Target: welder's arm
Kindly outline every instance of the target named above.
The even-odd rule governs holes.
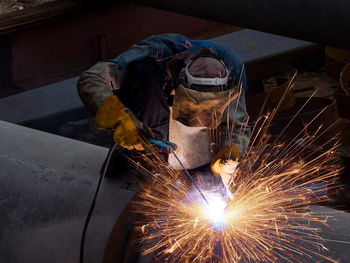
[[[113,90],[119,89],[118,76],[118,65],[114,63],[110,62],[98,62],[97,64],[82,73],[79,79],[77,86],[78,93],[81,99],[88,111],[91,116],[95,116],[97,110],[102,102],[107,98],[113,94]]]
[[[160,35],[153,35],[132,46],[114,59],[113,59],[108,62],[99,62],[91,68],[83,73],[80,78],[78,84],[78,91],[81,98],[92,117],[96,112],[99,105],[104,99],[113,94],[112,90],[118,89],[123,78],[123,73],[129,64],[136,61],[141,61],[148,58],[159,59],[165,59],[171,56],[187,49],[185,45],[187,38],[178,34],[164,34]]]
[[[227,145],[220,150],[214,158],[211,165],[211,169],[214,175],[220,176],[223,183],[226,189],[227,193],[231,199],[233,198],[232,193],[232,189],[234,185],[234,180],[235,174],[241,154],[239,150],[236,145]]]
[[[224,142],[224,146],[217,154],[212,161],[211,169],[214,174],[221,177],[222,181],[225,186],[230,197],[232,198],[232,189],[235,188],[234,182],[235,176],[235,172],[238,166],[241,155],[247,151],[251,129],[247,122],[247,116],[245,101],[245,95],[243,90],[240,97],[239,97],[230,104],[223,116],[227,116],[229,113],[229,119],[230,125],[234,125],[233,131],[230,137]],[[228,125],[225,121],[220,125]]]
[[[234,127],[232,134],[230,134],[229,138],[224,141],[224,146],[231,145],[236,145],[242,154],[246,153],[248,146],[250,136],[251,132],[251,128],[248,124],[248,114],[246,108],[245,92],[243,89],[239,97],[238,97],[230,103],[223,116],[223,121],[221,125],[227,125],[227,118],[224,116],[228,116],[230,128],[232,124]]]
[[[113,95],[113,90],[118,89],[118,67],[115,63],[105,62],[99,62],[88,70],[83,73],[80,78],[77,86],[79,95],[90,114],[95,120],[96,127],[101,129],[114,131],[113,139],[117,144],[129,149],[143,150],[142,138],[139,136],[148,137],[153,137],[152,131],[143,123],[138,120],[129,109],[124,106],[117,96]]]

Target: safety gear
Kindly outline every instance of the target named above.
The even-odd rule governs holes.
[[[215,157],[212,162],[211,169],[214,175],[220,176],[228,194],[231,199],[233,198],[231,189],[234,188],[234,179],[236,170],[238,166],[241,155],[240,151],[236,145],[228,145],[221,149]]]
[[[219,57],[217,53],[211,49],[203,48],[195,52],[187,54],[187,57],[182,54],[180,57],[184,60],[182,64],[183,68],[179,73],[179,77],[180,83],[175,89],[173,113],[173,118],[185,125],[191,127],[202,127],[215,128],[221,123],[222,115],[230,102],[238,96],[238,86],[232,85],[228,85],[229,76],[229,72],[223,61]],[[169,70],[173,69],[178,67],[169,63]]]
[[[236,170],[238,166],[239,163],[236,161],[231,160],[227,160],[224,164],[219,166],[220,174],[221,179],[226,189],[226,192],[231,199],[233,199],[234,190],[236,190],[235,178],[236,176]]]
[[[175,151],[178,157],[184,165],[186,169],[193,169],[209,163],[211,159],[210,148],[210,139],[208,135],[208,127],[190,127],[186,126],[170,117],[169,126],[169,140],[170,140],[178,145],[178,149]],[[182,169],[175,157],[172,153],[169,153],[168,162],[171,167],[175,169]]]
[[[183,163],[187,169],[191,169],[196,168],[205,164],[210,163],[212,156],[210,150],[210,137],[208,132],[208,128],[215,128],[221,124],[223,114],[230,102],[236,98],[238,94],[236,87],[230,90],[219,92],[201,92],[194,90],[185,88],[180,84],[175,92],[174,103],[171,111],[169,125],[169,139],[178,145],[177,155]],[[176,169],[181,169],[173,155],[169,154],[168,163]]]
[[[192,53],[187,53],[187,57],[181,56],[184,59],[182,63],[182,68],[178,74],[180,82],[187,88],[203,92],[208,92],[223,91],[229,89],[232,82],[229,76],[230,72],[215,50],[206,48],[202,48]],[[167,63],[171,67],[172,63]],[[180,67],[181,64],[178,63]]]
[[[191,88],[192,85],[209,86],[227,86],[229,73],[228,70],[222,61],[212,57],[199,57],[186,65],[185,72],[187,83],[186,87]],[[222,78],[218,68],[222,68],[222,70],[225,70],[225,74]]]
[[[238,97],[238,87],[236,86],[228,90],[220,92],[202,92],[195,90],[185,88],[181,83],[176,89],[174,98],[172,116],[174,119],[189,127],[198,127],[217,128],[221,122],[223,113],[231,101]]]
[[[118,115],[120,115],[125,106],[124,105],[116,96],[112,95],[103,100],[103,101],[98,108],[95,117],[95,123],[97,128],[109,130],[115,128],[118,122]]]
[[[227,161],[233,161],[238,162],[241,156],[241,154],[237,146],[235,145],[227,145],[220,150],[213,159],[212,162],[211,168],[214,175],[219,176],[222,169],[225,164],[232,164],[232,162],[227,163],[229,162]]]
[[[180,82],[176,88],[170,119],[169,135],[169,139],[177,144],[179,147],[177,154],[181,161],[187,169],[192,169],[203,165],[210,162],[211,158],[209,133],[208,128],[217,128],[222,122],[222,117],[229,104],[238,97],[238,86],[228,86],[228,79],[229,73],[223,62],[215,56],[215,52],[207,49],[203,49],[185,59],[184,66],[180,73]],[[168,161],[173,168],[180,169],[174,156],[170,153]],[[208,81],[205,85],[200,84]]]
[[[137,119],[129,109],[125,107],[123,103],[119,100],[117,96],[113,95],[107,98],[102,102],[97,111],[95,117],[95,123],[98,128],[108,130],[114,130],[113,140],[117,144],[121,146],[130,150],[134,149],[140,151],[145,150],[143,145],[144,139],[148,139],[154,137],[151,129]]]

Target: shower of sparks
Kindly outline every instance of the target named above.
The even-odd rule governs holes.
[[[323,137],[332,127],[320,127],[312,134],[308,134],[307,129],[317,119],[320,114],[312,120],[293,138],[289,140],[284,139],[285,128],[277,138],[270,137],[268,130],[275,115],[276,110],[257,119],[253,129],[248,152],[242,159],[230,186],[235,195],[232,200],[227,197],[224,187],[214,178],[210,180],[199,178],[200,185],[210,204],[205,204],[197,192],[185,178],[182,172],[172,169],[155,153],[143,157],[148,164],[140,168],[140,171],[152,173],[151,183],[141,185],[140,200],[135,202],[135,210],[139,215],[138,228],[142,234],[141,240],[142,252],[146,254],[153,253],[154,258],[161,262],[304,262],[337,262],[323,253],[328,250],[319,234],[321,225],[327,225],[328,216],[312,212],[306,208],[310,205],[327,201],[326,185],[329,191],[335,188],[337,176],[342,168],[339,160],[334,153],[338,145],[335,137],[315,145],[315,141]]]

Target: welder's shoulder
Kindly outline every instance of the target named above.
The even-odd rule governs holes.
[[[139,46],[140,45],[152,46],[155,50],[160,50],[164,54],[169,55],[167,56],[189,49],[191,46],[190,41],[192,40],[187,37],[179,34],[171,33],[166,33],[168,34],[154,35],[153,35],[140,42]]]
[[[172,34],[168,33],[170,34],[153,35],[141,41],[140,43],[132,45],[131,47],[119,55],[115,59],[109,60],[118,64],[120,69],[124,69],[132,62],[137,61],[141,61],[148,58],[159,59],[165,59],[176,54],[181,52],[187,49],[186,43],[189,43],[187,37],[177,34]]]
[[[164,34],[152,35],[144,39],[140,42],[131,46],[128,50],[124,51],[127,52],[135,48],[144,47],[154,47],[163,48],[175,46],[178,46],[178,48],[185,48],[184,44],[185,42],[191,40],[187,37],[179,34],[172,33],[168,33]]]
[[[189,38],[183,35],[174,33],[168,33],[164,34],[152,35],[142,41],[141,40],[141,44],[143,41],[161,41],[159,40],[166,41],[173,41],[180,42],[184,41],[189,40]]]

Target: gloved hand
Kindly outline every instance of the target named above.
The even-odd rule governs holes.
[[[95,117],[95,123],[97,128],[107,130],[114,130],[114,134],[113,138],[115,143],[121,146],[130,150],[134,149],[140,151],[144,150],[143,142],[143,138],[148,139],[153,137],[152,130],[142,122],[139,121],[129,109],[124,106],[117,96],[113,95],[108,97],[102,102],[97,111]]]
[[[235,172],[238,165],[241,154],[239,150],[236,145],[228,145],[221,149],[218,153],[214,158],[211,165],[211,169],[214,175],[220,176],[230,198],[233,199],[232,192],[230,188],[234,187],[234,182]]]

